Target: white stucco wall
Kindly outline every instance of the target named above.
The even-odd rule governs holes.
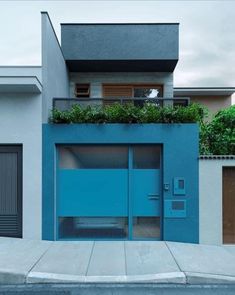
[[[66,64],[59,44],[56,35],[49,17],[47,13],[43,12],[42,15],[42,73],[43,95],[43,123],[47,123],[51,113],[52,108],[52,104],[53,98],[60,97],[69,97],[69,87],[68,72]]]
[[[222,171],[223,167],[235,167],[235,159],[228,160],[216,159],[201,159],[199,163],[199,221],[200,243],[205,244],[211,244],[218,245],[222,244],[223,238],[222,232],[223,228],[222,209]]]
[[[148,72],[143,72],[139,73],[135,72],[107,72],[103,73],[99,72],[91,72],[87,73],[70,73],[70,97],[74,97],[74,91],[76,83],[89,83],[90,85],[91,94],[90,96],[94,98],[98,98],[102,97],[102,84],[108,83],[127,84],[135,83],[150,84],[163,84],[163,96],[169,98],[173,97],[173,73]]]
[[[0,135],[0,144],[23,144],[23,238],[34,239],[41,239],[41,191],[42,151],[42,136],[41,99],[41,94],[25,93],[0,93],[0,124],[1,128]]]

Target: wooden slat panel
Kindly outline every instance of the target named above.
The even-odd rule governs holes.
[[[226,243],[235,243],[235,167],[223,167],[223,242]]]
[[[103,89],[103,95],[105,98],[108,97],[120,97],[118,98],[127,97],[132,97],[132,86],[122,86],[119,85],[115,86],[104,86]]]

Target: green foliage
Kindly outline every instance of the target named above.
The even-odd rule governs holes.
[[[116,103],[104,106],[92,106],[82,107],[76,103],[70,110],[63,111],[55,110],[52,111],[51,122],[56,123],[68,123],[66,124],[75,123],[192,123],[201,121],[204,114],[203,108],[197,104],[192,104],[187,107],[172,107],[168,106],[164,107],[160,107],[152,103],[146,103],[142,106],[135,105],[132,103],[125,104]]]
[[[64,111],[54,110],[52,111],[51,122],[56,123],[70,124],[75,123],[168,123],[199,123],[200,129],[200,154],[208,155],[210,154],[223,155],[227,154],[235,155],[235,106],[219,111],[210,122],[205,121],[205,119],[208,115],[208,111],[202,106],[198,104],[191,104],[186,107],[172,107],[168,106],[164,107],[160,107],[152,103],[146,103],[142,106],[135,105],[132,103],[124,104],[116,103],[104,106],[92,106],[82,107],[77,104],[73,106],[70,110]]]
[[[201,124],[200,129],[200,153],[203,154],[226,155],[235,155],[235,105],[234,105],[226,109],[220,111],[213,117],[211,122]]]

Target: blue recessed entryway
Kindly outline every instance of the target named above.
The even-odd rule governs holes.
[[[57,193],[57,239],[153,239],[157,240],[161,238],[161,185],[160,181],[161,177],[161,145],[57,145],[57,179],[56,183]]]
[[[42,217],[43,225],[42,238],[48,240],[62,239],[66,240],[81,239],[104,239],[139,240],[148,239],[198,243],[199,236],[198,169],[198,124],[43,124],[43,198]]]

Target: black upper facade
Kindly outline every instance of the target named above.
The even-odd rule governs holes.
[[[156,24],[149,24],[61,24],[61,47],[68,67],[71,72],[163,72],[173,72],[178,61],[179,43],[179,24],[175,23],[165,24],[160,23]]]

